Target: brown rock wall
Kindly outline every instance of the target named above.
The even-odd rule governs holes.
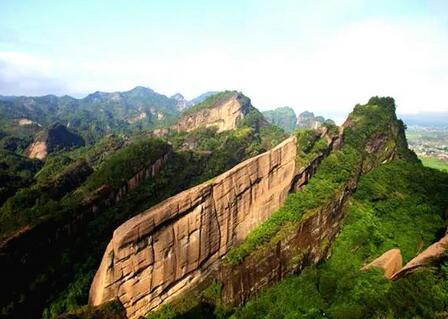
[[[134,217],[116,229],[92,284],[90,295],[90,303],[97,305],[115,298],[119,299],[126,309],[129,318],[135,318],[142,315],[197,283],[216,267],[217,261],[226,254],[229,248],[246,237],[249,232],[262,222],[281,206],[291,188],[296,169],[295,165],[296,147],[295,137],[291,137],[272,150],[241,163],[232,169],[210,181],[185,191]]]
[[[240,101],[236,92],[235,95],[227,101],[212,108],[205,109],[191,114],[184,115],[172,128],[180,132],[188,132],[201,127],[209,127],[213,126],[218,128],[218,132],[235,129],[240,119],[242,119],[247,112],[249,107]]]

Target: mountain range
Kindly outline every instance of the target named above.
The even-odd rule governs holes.
[[[285,107],[276,108],[276,109],[262,112],[267,120],[271,123],[280,127],[287,132],[291,132],[297,128],[313,128],[315,129],[322,126],[324,123],[335,124],[331,119],[326,119],[321,116],[315,116],[313,112],[305,111],[301,113],[297,116],[294,110],[290,107],[285,106]]]
[[[448,173],[424,167],[407,143],[404,122],[397,118],[395,100],[390,97],[373,97],[365,104],[357,104],[341,126],[307,111],[296,116],[292,109],[285,107],[262,113],[253,106],[250,98],[237,91],[209,92],[189,102],[179,94],[168,97],[138,86],[131,91],[110,93],[96,92],[82,99],[67,97],[0,97],[0,279],[5,289],[0,289],[0,318],[119,319],[220,318],[444,318],[448,313],[448,272],[446,222]]]

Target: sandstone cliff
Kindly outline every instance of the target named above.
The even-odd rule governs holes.
[[[118,297],[126,309],[129,318],[135,318],[155,308],[166,300],[189,288],[204,277],[214,263],[227,252],[230,247],[245,238],[249,231],[262,222],[283,203],[290,189],[295,173],[295,163],[296,149],[295,138],[291,137],[272,150],[243,162],[213,180],[194,187],[171,198],[126,222],[115,231],[112,239],[107,248],[91,288],[90,301],[94,306]]]
[[[374,260],[370,263],[362,268],[361,270],[367,270],[371,268],[379,268],[383,270],[385,278],[391,279],[394,274],[402,267],[402,258],[400,249],[395,248],[387,251],[379,257]]]
[[[317,263],[328,255],[331,244],[342,226],[347,201],[356,189],[359,177],[380,165],[401,156],[407,156],[408,151],[401,122],[396,119],[394,107],[386,104],[379,107],[357,107],[342,128],[340,136],[331,138],[323,131],[322,136],[327,142],[328,147],[302,168],[296,167],[296,142],[292,137],[270,151],[244,162],[213,180],[179,194],[133,218],[118,228],[107,248],[90,290],[90,304],[97,305],[116,298],[125,306],[128,317],[132,319],[145,314],[191,290],[207,279],[215,279],[221,286],[221,297],[224,304],[240,305],[260,290],[301,269],[307,265]],[[325,203],[302,216],[301,220],[282,229],[275,240],[255,248],[236,263],[223,262],[223,258],[231,247],[243,241],[249,232],[268,218],[282,203],[289,191],[300,191],[313,175],[322,160],[333,148],[345,150],[352,157],[354,148],[358,149],[350,177],[343,181]],[[383,115],[382,121],[369,120],[375,118],[370,113]]]
[[[171,128],[179,132],[187,131],[188,132],[201,127],[207,127],[216,126],[219,132],[236,128],[239,121],[253,108],[250,103],[249,99],[240,93],[233,91],[227,91],[218,94],[210,97],[204,101],[204,107],[200,104],[184,113],[181,119]],[[215,97],[219,94],[223,95],[221,96]]]

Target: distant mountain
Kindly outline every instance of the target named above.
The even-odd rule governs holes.
[[[295,113],[293,109],[287,106],[283,107],[280,107],[273,110],[266,111],[262,112],[267,121],[268,121],[272,124],[276,125],[283,129],[287,132],[292,132],[296,127],[297,118]]]
[[[305,111],[301,113],[297,116],[292,108],[286,106],[263,112],[264,117],[271,123],[282,128],[283,129],[288,132],[292,132],[296,128],[311,129],[315,129],[326,123],[336,124],[332,119],[326,119],[322,116],[315,116],[313,112]]]
[[[145,87],[137,87],[129,91],[108,93],[97,91],[81,99],[65,96],[59,97],[51,95],[36,97],[26,97],[0,96],[0,130],[15,134],[17,130],[22,131],[29,130],[29,126],[24,125],[18,126],[17,122],[28,123],[33,123],[44,128],[56,123],[60,123],[83,136],[87,143],[91,143],[99,138],[108,134],[130,131],[136,128],[141,129],[151,129],[173,120],[177,117],[180,111],[182,102],[180,94],[170,98]]]
[[[324,117],[320,116],[315,116],[313,112],[306,111],[304,112],[300,113],[297,119],[297,127],[300,128],[314,128],[314,129],[319,127],[326,122],[329,123],[334,124],[334,121],[330,119],[325,119]]]
[[[185,98],[182,94],[178,93],[177,93],[170,97],[171,99],[175,99],[177,102],[176,107],[178,111],[181,111],[188,107],[190,104],[191,103],[187,100]]]
[[[448,112],[421,112],[423,113],[411,114],[404,114],[400,116],[403,121],[409,126],[419,126],[431,128],[448,128]]]

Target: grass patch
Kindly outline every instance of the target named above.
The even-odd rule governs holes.
[[[431,157],[419,157],[419,158],[424,166],[436,169],[441,171],[448,172],[448,161],[444,161],[437,158]]]

